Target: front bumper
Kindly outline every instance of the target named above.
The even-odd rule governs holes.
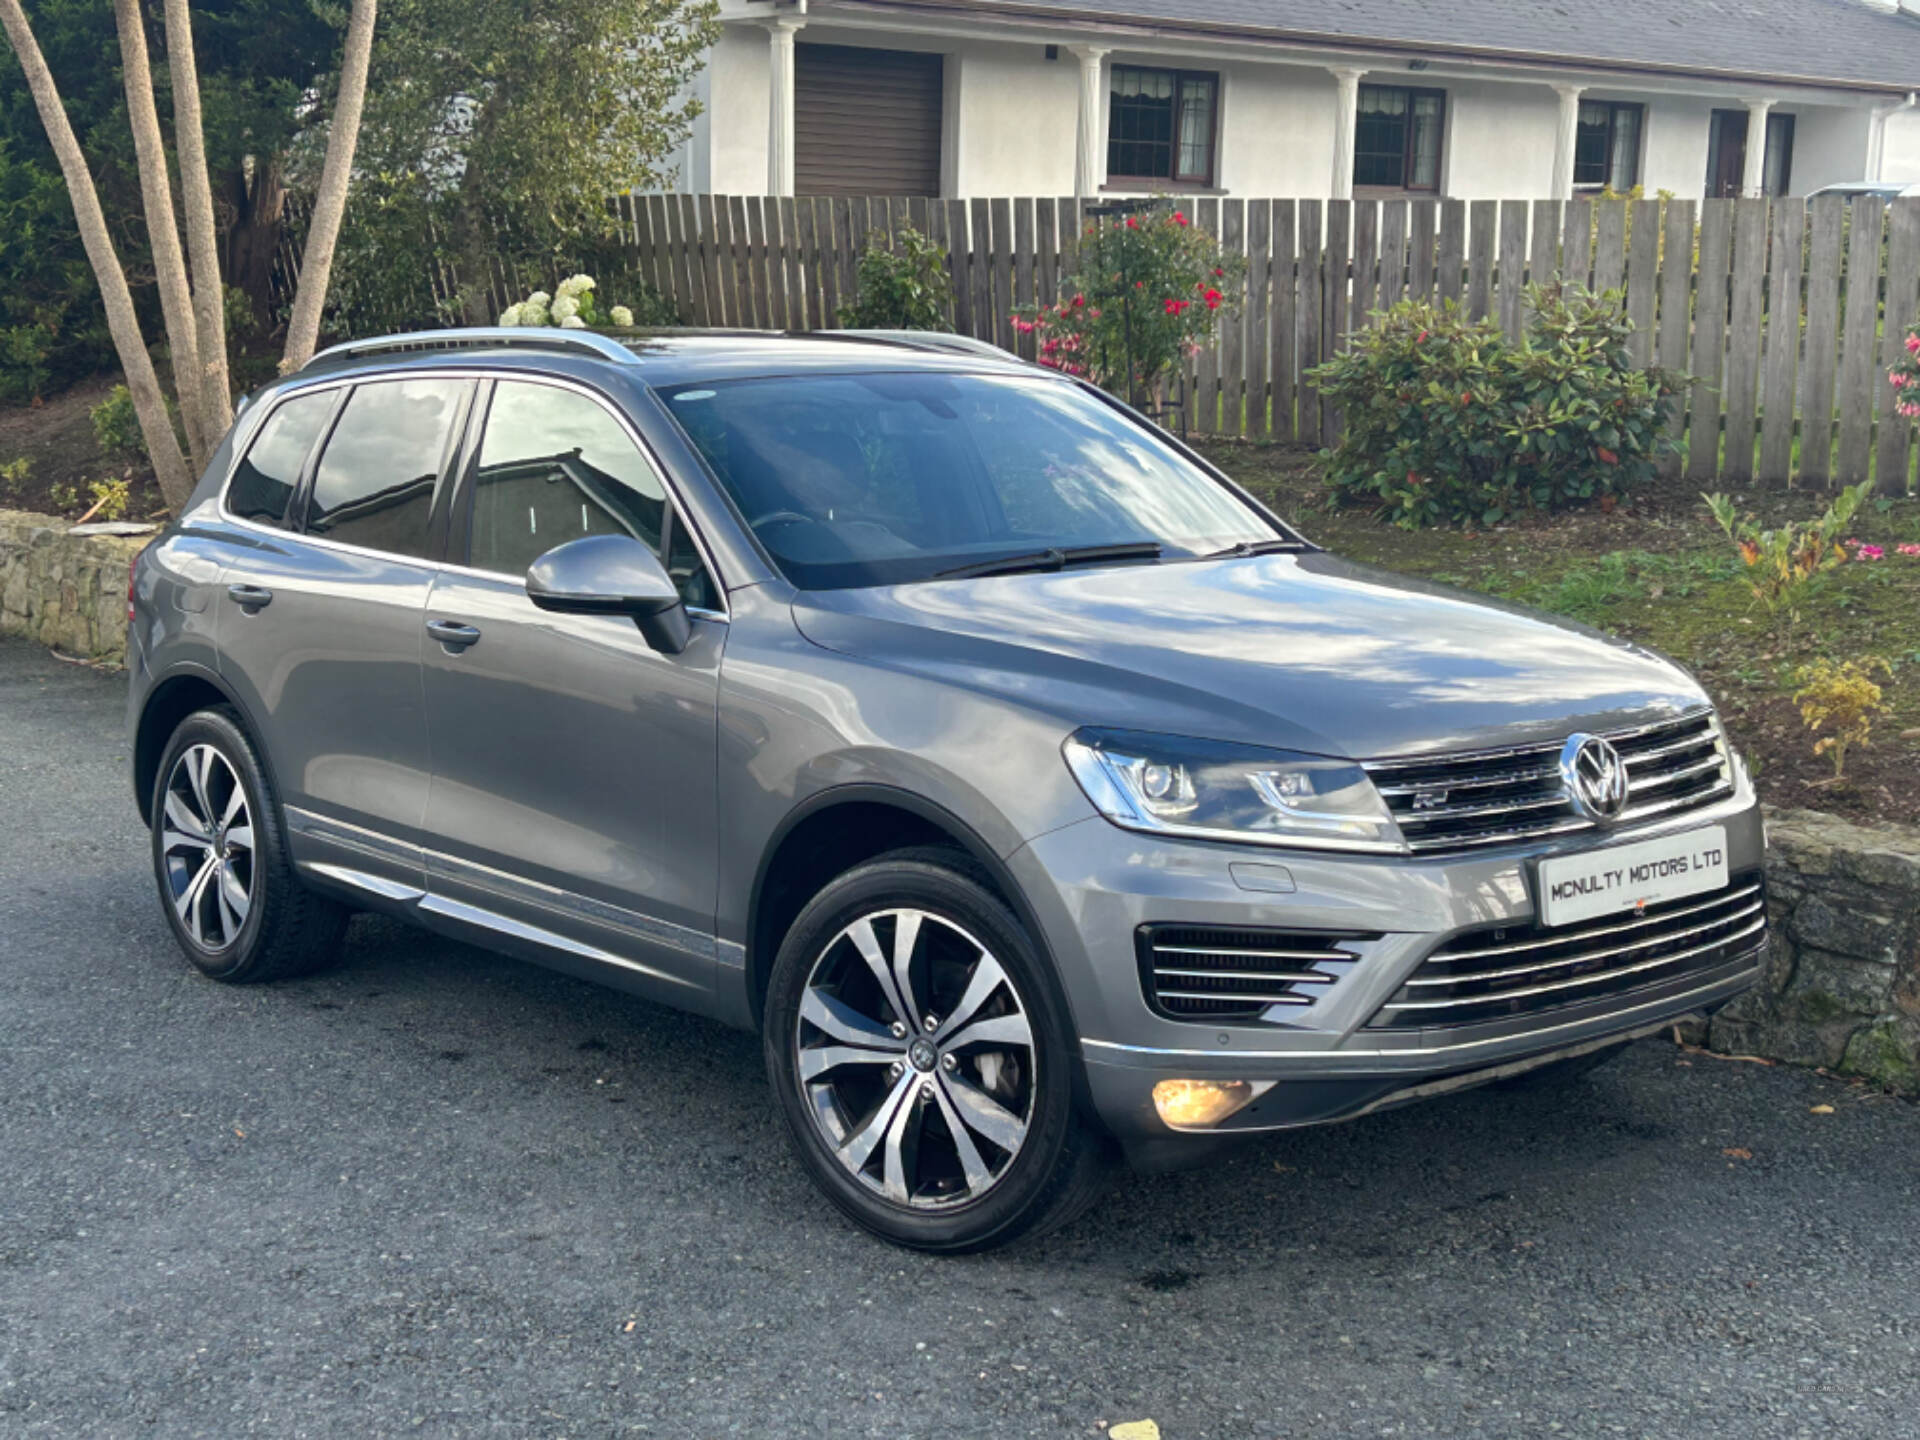
[[[1157,839],[1092,818],[1040,837],[1013,854],[1010,864],[1045,933],[1080,1039],[1087,1096],[1097,1114],[1140,1164],[1179,1163],[1208,1149],[1207,1139],[1334,1121],[1643,1034],[1722,1005],[1757,981],[1765,956],[1764,932],[1710,968],[1587,1001],[1446,1031],[1368,1029],[1368,1023],[1437,946],[1464,932],[1532,922],[1531,864],[1539,858],[1715,825],[1726,828],[1730,874],[1759,872],[1766,847],[1758,804],[1745,783],[1724,802],[1635,830],[1445,858],[1342,856]],[[1147,1004],[1135,958],[1135,934],[1144,923],[1377,932],[1362,962],[1279,1023],[1179,1019],[1156,1013]],[[1156,1081],[1173,1078],[1275,1082],[1252,1103],[1212,1131],[1175,1131],[1161,1121],[1150,1098]]]

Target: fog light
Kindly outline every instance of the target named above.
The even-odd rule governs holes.
[[[1235,1114],[1270,1087],[1270,1083],[1256,1084],[1243,1080],[1170,1079],[1157,1082],[1153,1089],[1154,1104],[1162,1121],[1175,1129],[1202,1129],[1214,1126]]]

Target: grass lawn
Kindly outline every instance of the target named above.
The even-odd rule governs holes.
[[[1899,543],[1920,543],[1920,501],[1869,502],[1848,533],[1886,548],[1884,561],[1851,563],[1819,580],[1795,627],[1770,619],[1748,588],[1739,557],[1709,515],[1694,485],[1665,480],[1609,512],[1592,509],[1478,531],[1405,531],[1378,522],[1363,510],[1330,511],[1306,450],[1214,442],[1208,455],[1317,541],[1345,557],[1556,613],[1650,646],[1689,667],[1711,691],[1768,802],[1870,818],[1920,822],[1920,557],[1898,555]],[[1895,713],[1876,725],[1872,745],[1849,754],[1846,780],[1837,785],[1791,700],[1793,669],[1818,655],[1837,659],[1882,655],[1895,669],[1884,689]],[[1831,498],[1823,492],[1747,492],[1740,502],[1768,522],[1817,515]]]

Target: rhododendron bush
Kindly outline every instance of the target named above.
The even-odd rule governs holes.
[[[1659,458],[1675,448],[1667,436],[1678,376],[1635,366],[1627,350],[1632,330],[1614,293],[1600,298],[1576,286],[1548,285],[1528,290],[1530,320],[1524,344],[1510,344],[1494,322],[1470,320],[1455,306],[1405,301],[1353,336],[1348,349],[1307,374],[1323,396],[1344,412],[1346,430],[1339,444],[1318,458],[1336,501],[1377,505],[1385,517],[1409,528],[1438,523],[1494,524],[1527,509],[1555,509],[1619,493],[1654,476]]]
[[[1055,305],[1024,307],[1015,313],[1014,326],[1021,334],[1034,336],[1039,363],[1090,379],[1121,398],[1155,411],[1165,407],[1170,379],[1187,358],[1210,340],[1220,319],[1233,313],[1243,289],[1244,259],[1223,253],[1215,239],[1195,225],[1183,210],[1155,207],[1130,214],[1097,218],[1084,227]]]

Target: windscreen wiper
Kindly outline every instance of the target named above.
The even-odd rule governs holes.
[[[1292,539],[1273,539],[1255,542],[1239,541],[1222,549],[1202,555],[1199,559],[1236,558],[1269,554],[1298,552],[1311,548],[1304,542]]]
[[[932,579],[965,578],[1031,572],[1057,571],[1068,567],[1113,561],[1160,558],[1163,549],[1159,542],[1143,541],[1094,546],[1051,548],[974,563],[935,572]]]

